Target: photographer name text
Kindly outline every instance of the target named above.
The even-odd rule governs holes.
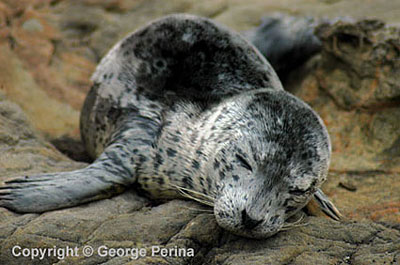
[[[168,248],[161,246],[153,246],[146,248],[128,248],[122,247],[114,248],[103,245],[98,247],[93,247],[89,245],[86,245],[82,247],[72,247],[68,246],[64,247],[58,247],[54,246],[51,248],[26,248],[16,245],[11,250],[13,257],[28,257],[33,260],[42,260],[48,257],[56,257],[57,259],[62,260],[68,257],[77,257],[81,256],[88,257],[95,255],[102,257],[125,257],[127,256],[133,259],[137,259],[141,257],[153,256],[170,257],[194,257],[194,248],[178,248],[177,246]]]

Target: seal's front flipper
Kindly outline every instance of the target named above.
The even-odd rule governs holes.
[[[320,207],[321,209],[326,215],[335,220],[338,221],[342,218],[342,216],[338,209],[335,206],[323,192],[319,189],[317,189],[317,190],[314,194],[314,198]]]
[[[0,187],[0,206],[5,207],[16,212],[26,213],[29,212],[43,212],[56,209],[74,206],[87,202],[109,197],[122,192],[125,185],[117,182],[113,183],[106,181],[101,174],[105,173],[91,168],[87,168],[79,170],[47,174],[21,178],[6,182],[6,187]]]
[[[0,188],[0,206],[21,213],[37,213],[74,206],[84,203],[110,197],[123,192],[126,187],[133,183],[136,179],[126,161],[120,160],[120,155],[125,153],[123,151],[113,152],[119,146],[111,145],[105,151],[94,163],[85,168],[69,172],[63,172],[43,174],[29,177],[28,176],[6,182],[6,186]]]

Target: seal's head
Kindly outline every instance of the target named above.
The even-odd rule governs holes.
[[[245,105],[237,120],[238,128],[238,136],[231,140],[221,148],[215,158],[216,164],[220,164],[218,173],[220,177],[214,207],[216,219],[220,226],[236,234],[247,237],[260,238],[266,238],[280,231],[286,220],[306,205],[316,190],[326,178],[328,169],[331,149],[328,134],[320,118],[309,106],[284,91],[263,90],[253,94],[241,103]],[[240,122],[246,120],[246,125]]]

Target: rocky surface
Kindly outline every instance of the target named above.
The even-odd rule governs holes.
[[[328,126],[333,145],[333,151],[332,168],[338,170],[368,171],[377,170],[388,172],[400,172],[400,83],[399,79],[400,59],[400,28],[386,26],[383,22],[375,20],[363,20],[358,22],[350,21],[339,21],[331,25],[323,25],[318,28],[317,32],[323,42],[323,50],[314,70],[314,74],[308,76],[296,90],[295,94],[305,99],[318,111]]]
[[[398,264],[400,260],[400,90],[400,35],[398,27],[385,25],[382,21],[393,24],[400,24],[400,3],[396,1],[319,1],[313,0],[261,1],[208,0],[204,1],[122,0],[103,1],[99,0],[68,1],[64,0],[0,0],[0,182],[16,176],[41,172],[64,171],[84,167],[85,163],[72,161],[56,149],[54,145],[80,161],[87,160],[79,142],[79,110],[90,85],[89,77],[101,56],[121,37],[152,19],[169,13],[186,12],[207,16],[239,31],[246,30],[258,25],[263,15],[276,11],[333,18],[340,14],[358,19],[364,16],[381,19],[356,20],[344,19],[319,26],[316,31],[323,44],[322,52],[291,77],[288,89],[311,104],[324,119],[332,139],[333,154],[330,176],[323,188],[346,218],[340,223],[324,218],[311,202],[308,208],[309,216],[304,224],[265,240],[250,240],[234,236],[218,228],[209,209],[192,202],[178,200],[157,204],[130,191],[114,198],[72,208],[41,214],[16,214],[0,207],[0,264],[189,264]],[[12,256],[11,249],[17,245],[26,248],[78,248],[78,255],[61,259],[49,254],[42,260]],[[101,246],[142,249],[148,253],[142,258],[93,255],[85,258],[82,252],[86,244],[96,249]],[[152,245],[173,250],[169,256],[151,255]],[[193,249],[194,257],[187,252],[185,258],[173,254],[178,249]]]

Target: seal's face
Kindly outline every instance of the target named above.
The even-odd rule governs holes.
[[[259,108],[264,108],[264,114],[254,118],[255,127],[247,126],[242,132],[242,136],[234,140],[223,148],[220,155],[226,163],[222,162],[219,173],[220,177],[214,208],[216,219],[220,226],[236,234],[247,237],[260,238],[266,238],[278,232],[289,218],[306,205],[316,190],[326,178],[329,163],[330,151],[329,139],[321,121],[315,113],[305,105],[297,106],[297,110],[289,115],[287,111],[280,111],[273,103],[268,105],[260,104]],[[274,109],[274,114],[269,116],[269,109]],[[285,108],[291,108],[291,101]],[[259,109],[257,113],[263,113]],[[271,102],[270,95],[268,101]],[[259,126],[263,124],[268,126]]]
[[[296,178],[292,174],[296,174],[293,168],[291,172],[285,171],[279,164],[266,162],[264,163],[244,162],[244,158],[238,157],[237,161],[233,161],[232,179],[228,175],[226,180],[222,182],[218,198],[215,203],[214,210],[217,221],[224,228],[242,236],[258,238],[265,238],[274,234],[280,230],[288,218],[305,206],[314,192],[317,184],[317,176],[307,175],[303,176],[303,180],[295,183],[289,181]]]

